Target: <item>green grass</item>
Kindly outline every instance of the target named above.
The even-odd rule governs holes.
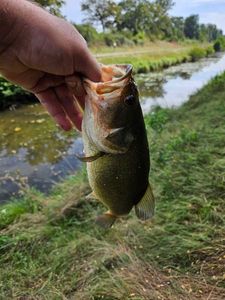
[[[0,238],[0,299],[65,299],[104,300],[181,299],[225,299],[225,293],[225,173],[225,73],[215,79],[195,95],[191,97],[190,101],[178,109],[157,109],[145,118],[151,150],[152,169],[150,177],[157,201],[155,220],[144,222],[139,221],[133,213],[117,222],[113,228],[107,231],[99,229],[94,223],[95,216],[104,210],[101,204],[84,199],[90,191],[84,170],[58,186],[48,198],[30,191],[22,202],[16,202],[0,208],[1,233]]]
[[[172,43],[159,41],[157,42],[148,44],[142,47],[133,47],[127,48],[125,47],[111,50],[108,47],[108,54],[110,55],[105,56],[106,49],[105,48],[102,54],[100,49],[98,55],[98,59],[101,63],[106,64],[133,64],[135,73],[145,73],[149,72],[156,71],[178,64],[183,63],[190,61],[196,61],[202,58],[214,53],[213,47],[208,44],[200,44],[196,42],[188,43]],[[139,51],[143,51],[142,53]]]

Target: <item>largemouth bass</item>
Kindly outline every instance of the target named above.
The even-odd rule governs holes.
[[[83,161],[87,161],[87,170],[90,185],[93,191],[91,197],[97,199],[105,205],[109,209],[106,213],[98,217],[96,221],[100,225],[105,228],[110,228],[117,218],[128,214],[134,206],[138,218],[145,220],[152,217],[154,213],[154,197],[148,180],[150,167],[149,150],[143,116],[139,101],[138,91],[132,76],[132,65],[113,65],[111,66],[102,66],[102,82],[95,83],[87,79],[84,80],[84,86],[87,94],[82,126],[82,131],[84,146],[84,154]]]

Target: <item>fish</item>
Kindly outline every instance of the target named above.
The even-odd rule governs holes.
[[[132,74],[133,70],[132,65],[101,65],[102,78],[101,82],[93,82],[88,79],[84,79],[83,83],[86,93],[84,114],[82,124],[82,135],[84,147],[84,156],[79,158],[87,164],[87,171],[89,183],[92,191],[88,198],[93,198],[99,201],[106,206],[107,210],[105,213],[97,217],[96,223],[106,229],[110,228],[118,218],[128,215],[134,206],[137,217],[142,220],[146,220],[154,216],[155,201],[151,186],[149,182],[150,158],[148,141],[142,112],[139,100],[139,93]]]

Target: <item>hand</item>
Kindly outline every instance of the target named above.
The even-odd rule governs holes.
[[[9,34],[5,34],[5,37],[0,44],[0,72],[5,78],[14,83],[35,94],[40,101],[59,125],[65,130],[70,130],[73,124],[81,131],[82,114],[79,106],[84,109],[84,104],[85,92],[82,85],[82,76],[86,77],[94,81],[99,81],[101,77],[99,66],[89,51],[85,41],[75,28],[64,20],[51,15],[42,9],[26,1],[9,0],[8,9],[14,21]],[[13,9],[13,14],[10,10]]]

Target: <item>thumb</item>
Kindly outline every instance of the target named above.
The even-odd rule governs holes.
[[[95,82],[97,82],[101,81],[101,70],[100,65],[96,60],[95,58],[85,46],[86,49],[83,50],[79,58],[75,60],[76,63],[75,68],[75,72],[79,72],[80,73],[87,78]]]

